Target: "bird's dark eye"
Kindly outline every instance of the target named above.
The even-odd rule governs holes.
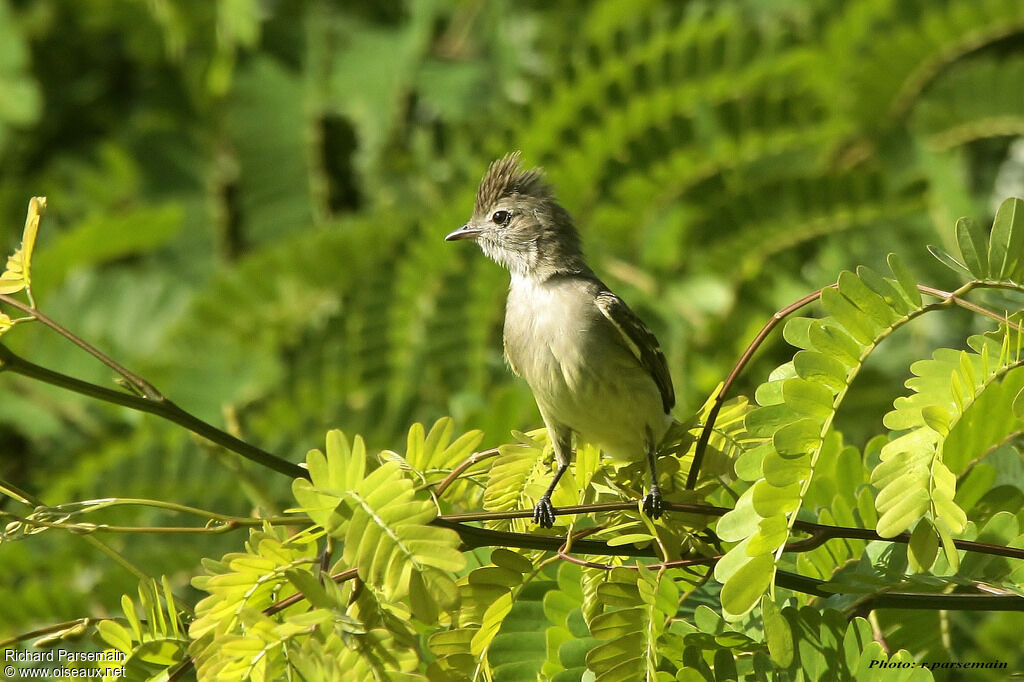
[[[491,218],[494,223],[498,225],[506,225],[509,221],[511,216],[509,212],[504,210],[499,210],[494,213]]]

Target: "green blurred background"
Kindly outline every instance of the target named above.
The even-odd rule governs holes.
[[[151,381],[182,407],[294,462],[334,427],[366,436],[371,448],[402,448],[409,424],[452,415],[460,429],[484,428],[488,446],[509,440],[509,429],[540,426],[531,395],[504,367],[499,340],[506,275],[472,248],[441,241],[469,216],[476,184],[489,161],[514,148],[547,171],[561,199],[578,220],[593,267],[649,322],[668,353],[683,417],[699,407],[772,312],[862,263],[882,270],[886,253],[899,252],[922,282],[953,289],[957,278],[927,255],[925,244],[951,245],[954,219],[967,214],[987,225],[999,200],[1024,189],[1024,20],[1021,0],[753,0],[670,2],[354,1],[0,0],[0,247],[16,249],[29,196],[50,198],[35,257],[33,288],[41,309]],[[288,504],[288,481],[231,457],[160,421],[0,373],[0,476],[53,503],[104,496],[161,498],[236,514]],[[0,548],[0,636],[67,618],[110,613],[129,583],[127,575],[74,537],[49,533]],[[920,320],[866,366],[836,423],[849,442],[863,446],[902,387],[910,361],[941,345],[957,345],[977,321],[955,314]],[[216,538],[116,536],[109,541],[154,574],[166,573],[181,587],[204,556],[219,556],[242,541],[241,534]],[[22,325],[3,341],[34,362],[110,386],[111,372],[44,328]],[[748,394],[787,353],[780,343],[765,348],[737,388]],[[167,524],[167,517],[148,511],[110,515],[111,523]]]

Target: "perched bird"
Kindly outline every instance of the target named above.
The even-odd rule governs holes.
[[[570,463],[573,434],[618,459],[636,459],[646,456],[651,472],[651,489],[642,502],[645,513],[654,518],[661,516],[663,504],[655,470],[655,449],[673,420],[670,413],[675,401],[671,377],[657,340],[630,308],[599,279],[585,262],[580,237],[568,212],[556,200],[540,169],[523,170],[517,151],[492,163],[480,183],[471,220],[445,237],[446,241],[474,239],[485,254],[508,270],[511,276],[504,326],[504,352],[511,369],[529,384],[548,432],[558,466],[554,479],[534,508],[534,521],[546,528],[554,524],[554,509],[549,498]]]

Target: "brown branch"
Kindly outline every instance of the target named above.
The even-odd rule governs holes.
[[[440,498],[444,493],[462,473],[477,463],[495,456],[499,454],[499,448],[493,448],[488,450],[474,453],[452,470],[446,478],[439,482],[433,493]]]
[[[263,615],[267,616],[271,616],[300,601],[306,597],[302,592],[297,593],[275,603],[263,610]],[[357,578],[357,568],[353,568],[331,575],[330,578],[333,582],[338,583]]]
[[[725,401],[725,397],[732,385],[765,339],[778,324],[789,315],[803,307],[819,299],[823,288],[807,295],[773,314],[747,347],[734,366],[715,397],[713,404],[699,438],[686,482],[686,489],[691,490],[695,487],[705,451],[718,415]]]

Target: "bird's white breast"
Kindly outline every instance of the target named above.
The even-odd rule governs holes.
[[[620,337],[618,330],[605,318],[594,302],[598,287],[592,280],[568,278],[540,280],[513,274],[507,303],[505,327],[505,353],[513,369],[528,382],[544,417],[570,428],[582,439],[600,446],[611,456],[633,459],[645,456],[649,430],[655,440],[662,436],[670,420],[665,415],[657,386]]]

